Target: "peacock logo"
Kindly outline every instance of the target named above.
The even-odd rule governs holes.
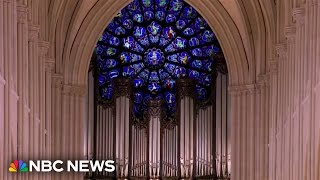
[[[14,173],[19,172],[28,172],[28,168],[26,163],[25,163],[21,160],[17,161],[19,160],[15,160],[10,164],[9,171],[10,172]]]

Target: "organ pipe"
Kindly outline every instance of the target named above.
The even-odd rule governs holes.
[[[116,173],[108,173],[104,172],[97,174],[87,173],[98,178],[107,177],[116,177],[120,179],[137,178],[149,178],[153,179],[168,178],[192,179],[193,178],[226,179],[230,178],[231,169],[230,130],[230,117],[227,116],[229,108],[228,98],[226,93],[227,85],[227,75],[218,74],[216,88],[214,103],[195,109],[195,103],[194,99],[195,85],[191,79],[181,79],[177,81],[178,86],[177,111],[177,118],[170,119],[166,116],[162,106],[163,100],[150,100],[147,112],[145,112],[143,120],[139,122],[130,117],[131,111],[131,94],[129,80],[125,78],[114,79],[115,93],[112,106],[97,105],[92,114],[96,116],[91,118],[88,112],[87,149],[88,160],[92,158],[97,160],[112,159],[116,160]],[[88,100],[88,106],[90,103],[90,96]],[[95,157],[91,156],[95,153]]]
[[[115,105],[116,103],[115,110],[115,125],[116,129],[115,142],[116,147],[115,148],[115,152],[116,168],[117,178],[127,179],[129,174],[129,139],[131,132],[129,128],[130,115],[131,103],[131,96],[132,84],[132,80],[128,78],[117,78],[113,81],[115,88]],[[129,132],[129,137],[128,135]]]
[[[194,102],[195,82],[191,79],[186,78],[182,78],[177,81],[178,88],[179,86],[178,93],[178,108],[180,113],[179,122],[180,128],[179,126],[180,132],[179,131],[180,138],[180,142],[179,140],[180,146],[180,174],[181,178],[186,179],[191,179],[193,176],[193,172],[195,167],[193,163],[194,159],[195,148],[194,144],[196,144],[194,138],[195,132],[194,125],[195,121],[194,116]]]
[[[221,74],[219,73],[217,78],[216,85],[216,128],[217,126],[216,133],[216,158],[217,174],[218,178],[230,178],[231,170],[231,151],[230,138],[231,134],[230,129],[230,117],[228,117],[228,112],[230,103],[228,103],[227,86],[228,82],[227,81],[227,75]]]
[[[152,100],[154,99],[148,101],[148,110],[145,114],[145,120],[146,118],[149,122],[149,174],[150,178],[154,178],[155,179],[160,178],[160,173],[161,175],[160,168],[160,138],[160,132],[161,128],[160,125],[161,117],[162,119],[164,114],[162,108],[163,100]]]
[[[177,177],[178,161],[178,157],[176,154],[177,149],[176,148],[176,144],[178,144],[177,135],[177,124],[175,120],[171,119],[172,120],[166,119],[162,121],[161,125],[162,131],[161,130],[162,146],[162,170],[163,168],[162,176],[165,177]]]

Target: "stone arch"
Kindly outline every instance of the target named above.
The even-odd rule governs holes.
[[[93,50],[98,39],[107,25],[112,19],[117,12],[128,4],[130,0],[125,1],[99,1],[93,6],[83,21],[81,26],[78,31],[74,41],[70,42],[66,47],[68,49],[63,56],[64,58],[64,80],[66,84],[86,85],[87,71],[89,67],[89,64]],[[249,66],[248,60],[245,51],[240,35],[236,26],[227,12],[218,1],[192,0],[187,0],[188,3],[198,10],[198,11],[207,21],[217,36],[218,40],[219,40],[225,55],[229,71],[230,85],[237,85],[251,83],[254,78],[250,77],[249,68],[255,68]]]
[[[265,157],[267,150],[265,150],[265,138],[263,138],[267,132],[267,127],[260,132],[259,137],[255,137],[253,129],[261,128],[258,124],[265,124],[269,120],[264,117],[268,112],[268,108],[265,102],[268,98],[264,81],[257,81],[257,76],[265,75],[266,59],[271,57],[266,57],[266,40],[271,46],[273,33],[270,31],[267,38],[267,30],[272,29],[273,13],[269,11],[267,12],[268,7],[273,7],[271,3],[259,4],[255,4],[251,2],[251,6],[263,6],[253,9],[246,9],[240,8],[236,5],[240,15],[243,15],[246,22],[240,21],[244,27],[246,33],[240,33],[239,28],[234,20],[226,10],[230,7],[223,6],[220,1],[196,0],[185,0],[193,7],[204,17],[216,35],[219,41],[225,56],[229,72],[229,90],[231,98],[231,115],[233,120],[231,134],[231,148],[237,150],[232,152],[233,161],[238,163],[232,163],[232,179],[236,179],[240,177],[255,176],[261,179],[267,177],[267,165],[265,158],[257,160],[251,155],[255,153]],[[63,45],[63,52],[56,50],[56,64],[58,73],[62,73],[64,88],[67,92],[69,86],[76,89],[79,87],[83,89],[87,84],[88,69],[93,51],[98,40],[104,30],[117,12],[127,5],[131,0],[116,1],[112,0],[101,0],[89,5],[87,1],[81,1],[80,6],[89,6],[83,9],[74,6],[74,14],[64,17],[69,7],[64,7],[61,13],[62,18],[56,22],[64,21],[56,24],[56,31],[62,33],[55,37],[55,41],[61,43],[55,45]],[[77,106],[81,107],[84,104],[69,104],[68,97],[64,100],[67,107]],[[63,24],[69,24],[71,32],[67,32],[60,30],[65,28]],[[68,118],[68,110],[62,111],[62,117]],[[256,166],[262,167],[256,173],[251,170]],[[257,75],[257,61],[259,61],[261,71]],[[260,15],[248,21],[250,15]],[[264,21],[254,27],[251,24],[260,21]],[[251,50],[246,50],[245,46],[249,45]],[[242,163],[248,164],[245,168]],[[256,53],[257,49],[262,53]],[[242,124],[250,124],[250,126],[246,126]],[[79,121],[78,118],[73,121]]]

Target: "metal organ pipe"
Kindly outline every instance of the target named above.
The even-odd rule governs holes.
[[[180,147],[180,153],[179,151],[180,159],[180,174],[181,178],[186,179],[193,178],[194,174],[193,172],[194,168],[194,163],[195,159],[194,155],[195,151],[194,137],[195,133],[194,125],[195,121],[194,116],[194,102],[195,82],[191,79],[186,78],[182,78],[177,81],[177,86],[179,87],[178,92],[178,109],[180,113],[179,123]]]
[[[150,178],[160,178],[160,143],[161,145],[160,136],[160,129],[161,131],[160,121],[163,116],[162,108],[163,100],[152,100],[154,99],[148,101],[148,110],[146,114],[145,115],[145,119],[150,121],[149,122],[149,151],[148,149],[149,157],[149,174]]]
[[[127,179],[129,174],[128,172],[129,150],[129,140],[130,136],[127,135],[132,131],[129,128],[129,122],[130,118],[129,116],[130,112],[130,108],[132,87],[132,79],[126,78],[115,78],[113,83],[115,87],[115,100],[116,108],[115,106],[116,112],[115,116],[116,120],[115,122],[116,124],[116,132],[115,136],[116,144],[115,153],[117,178]]]
[[[217,165],[217,176],[220,178],[228,178],[230,174],[229,168],[231,165],[231,157],[230,153],[231,153],[229,142],[230,132],[228,131],[230,124],[230,118],[227,117],[229,102],[228,104],[227,85],[227,75],[224,75],[219,73],[217,78],[216,99],[217,112],[216,113],[216,125],[217,129],[216,133],[217,141],[216,148],[217,146],[217,153],[216,157],[217,157],[216,161]]]
[[[194,94],[195,90],[194,82],[189,79],[179,79],[177,83],[179,87],[177,99],[179,117],[175,120],[169,121],[163,119],[163,111],[161,107],[162,102],[155,100],[149,103],[149,108],[144,117],[145,121],[129,124],[131,108],[130,101],[130,86],[126,77],[119,80],[115,79],[115,91],[114,107],[108,107],[96,106],[95,114],[96,120],[95,130],[89,130],[94,126],[89,117],[88,128],[88,146],[87,150],[88,158],[90,158],[90,142],[93,143],[94,136],[96,145],[95,151],[96,159],[116,159],[116,172],[117,178],[126,179],[130,176],[136,178],[147,178],[180,177],[183,179],[190,179],[196,177],[211,178],[217,172],[218,178],[228,178],[231,171],[230,148],[230,118],[227,114],[229,104],[226,91],[227,87],[227,76],[219,74],[217,80],[216,99],[215,104],[198,109],[194,113]],[[98,175],[109,177],[114,177],[112,173],[106,173],[104,172]]]

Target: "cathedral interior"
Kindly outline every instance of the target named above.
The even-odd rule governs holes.
[[[320,180],[320,0],[0,0],[0,180],[32,180],[129,179],[139,180],[150,179],[185,179],[238,180]],[[115,160],[115,172],[44,172],[12,173],[8,168],[14,160],[27,162],[33,160],[86,160]]]
[[[187,179],[191,178],[222,179],[230,178],[231,173],[230,134],[228,130],[228,123],[227,67],[221,47],[215,35],[205,20],[192,6],[181,0],[141,0],[134,0],[120,11],[109,24],[98,41],[92,57],[88,86],[90,104],[88,114],[88,158],[93,159],[116,159],[116,173],[88,173],[87,178],[108,178],[112,177],[142,179]]]

